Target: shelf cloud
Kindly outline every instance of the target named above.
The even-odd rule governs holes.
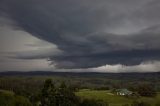
[[[80,0],[82,1],[74,0],[0,0],[0,26],[6,26],[12,30],[21,31],[49,43],[56,46],[56,48],[43,49],[35,50],[29,50],[29,52],[14,52],[17,54],[9,58],[28,60],[35,59],[48,59],[56,68],[61,69],[84,69],[102,67],[108,65],[115,65],[119,64],[123,66],[130,67],[140,65],[145,62],[160,61],[160,12],[159,14],[160,6],[160,0],[119,0],[121,1],[113,0]],[[34,48],[34,45],[30,44],[28,45]],[[4,32],[1,31],[0,34],[3,34]],[[43,44],[38,46],[43,46]]]

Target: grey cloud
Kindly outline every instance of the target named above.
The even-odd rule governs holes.
[[[158,60],[160,59],[159,54],[160,54],[160,50],[130,50],[126,51],[117,51],[111,52],[100,54],[92,54],[77,56],[59,56],[53,57],[50,59],[56,61],[55,66],[57,66],[59,68],[81,68],[96,67],[106,65],[106,63],[109,64],[113,65],[115,64],[132,65],[136,65],[141,63],[142,62],[149,61]],[[56,64],[56,63],[60,63],[61,64]]]
[[[51,48],[40,48],[36,50],[25,51],[21,52],[11,52],[10,54],[14,55],[9,57],[12,58],[10,57],[15,58],[16,58],[19,59],[17,58],[22,59],[45,59],[46,57],[46,59],[50,57],[58,55],[62,53],[61,51],[57,49],[52,47],[53,48],[49,47]]]
[[[57,45],[57,46],[63,53],[58,56],[52,56],[48,55],[51,61],[59,68],[81,68],[96,67],[101,66],[107,64],[119,64],[134,65],[139,64],[144,61],[153,60],[159,60],[160,55],[159,50],[160,52],[160,35],[159,37],[160,29],[159,31],[160,23],[160,15],[158,11],[160,8],[160,4],[158,0],[124,0],[119,1],[115,0],[103,0],[99,1],[95,0],[80,0],[82,1],[74,0],[11,0],[0,0],[0,16],[8,18],[15,22],[17,25],[12,27],[19,27],[19,30],[23,30],[32,34],[32,35]],[[20,55],[16,58],[23,58],[27,59],[36,58],[42,58],[43,55],[36,56]]]

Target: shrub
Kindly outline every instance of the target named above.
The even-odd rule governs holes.
[[[109,106],[108,103],[106,103],[100,100],[88,99],[84,99],[80,104],[80,106]]]
[[[138,92],[141,96],[152,97],[156,96],[156,92],[153,86],[147,84],[143,84],[138,87]]]

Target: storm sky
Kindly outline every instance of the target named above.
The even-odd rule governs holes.
[[[44,71],[58,71],[89,72],[155,72],[160,71],[160,0],[0,0],[0,71],[37,71],[41,70]]]

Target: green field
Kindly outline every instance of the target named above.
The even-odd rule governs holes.
[[[102,100],[109,103],[109,106],[121,106],[125,104],[130,104],[135,100],[139,100],[144,101],[149,103],[153,106],[155,106],[155,104],[160,103],[160,93],[158,93],[158,95],[154,98],[142,97],[135,99],[125,97],[121,96],[119,96],[112,94],[109,90],[107,91],[108,90],[99,91],[95,90],[83,89],[83,90],[78,91],[80,92],[76,92],[76,95],[82,98],[94,99],[98,100]]]

